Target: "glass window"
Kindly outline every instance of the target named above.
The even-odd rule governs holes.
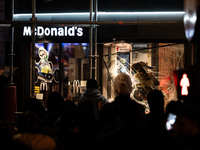
[[[40,100],[46,106],[47,99],[49,94],[54,91],[62,92],[64,98],[76,102],[80,97],[86,88],[86,82],[89,78],[90,73],[89,62],[89,43],[35,43],[35,71],[36,75],[35,82],[35,90],[36,98]],[[62,55],[59,54],[61,50]]]
[[[89,58],[89,44],[87,43],[62,43],[63,57],[63,70],[64,74],[63,81],[63,94],[64,98],[77,102],[80,97],[82,94],[86,89],[86,82],[90,77]]]
[[[47,95],[52,91],[59,91],[59,65],[58,61],[59,55],[59,43],[35,43],[35,86],[35,90],[36,98],[39,99],[46,107]]]
[[[126,44],[130,44],[132,49],[123,50],[119,51],[119,43],[116,44],[104,45],[104,60],[106,65],[105,69],[106,73],[102,73],[105,78],[107,80],[103,82],[103,86],[105,90],[103,90],[103,94],[110,100],[108,101],[113,101],[115,97],[113,87],[113,83],[114,79],[118,74],[123,72],[127,74],[131,77],[133,85],[133,90],[131,94],[132,99],[146,107],[147,111],[149,111],[147,100],[147,93],[154,89],[158,89],[162,91],[164,95],[165,101],[165,105],[172,100],[177,100],[176,91],[173,78],[173,71],[179,68],[184,68],[184,63],[183,59],[184,53],[184,44],[169,43],[123,43],[126,48]]]

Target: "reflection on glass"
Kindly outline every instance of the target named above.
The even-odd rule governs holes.
[[[81,85],[82,82],[80,81],[85,81],[89,79],[90,72],[89,65],[89,56],[88,58],[89,52],[89,44],[87,43],[62,43],[63,59],[63,69],[64,73],[63,77],[64,87],[63,91],[64,93],[64,97],[73,101],[77,101],[80,97],[85,88],[86,87]],[[74,83],[78,83],[79,84],[74,84]]]

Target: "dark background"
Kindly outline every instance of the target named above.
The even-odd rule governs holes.
[[[142,12],[145,11],[183,11],[183,0],[166,0],[168,1],[160,0],[98,0],[98,11],[103,11],[110,12],[115,11],[113,12],[121,11],[125,11],[129,12],[138,11]],[[90,7],[90,0],[36,0],[36,12],[39,13],[44,13],[44,12],[49,13],[56,12],[54,13],[67,12],[78,12],[88,12]],[[31,13],[32,4],[32,0],[15,0],[15,13]],[[11,3],[10,0],[7,0],[7,3]]]

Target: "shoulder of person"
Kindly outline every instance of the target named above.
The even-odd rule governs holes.
[[[102,102],[105,103],[109,103],[109,102],[105,96],[104,95],[100,96],[102,97]]]

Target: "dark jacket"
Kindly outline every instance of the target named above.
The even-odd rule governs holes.
[[[101,93],[98,89],[92,88],[88,88],[90,89],[87,89],[83,95],[81,97],[79,101],[80,102],[86,100],[92,100],[96,103],[102,102],[100,103],[104,104],[109,102],[108,101]]]

